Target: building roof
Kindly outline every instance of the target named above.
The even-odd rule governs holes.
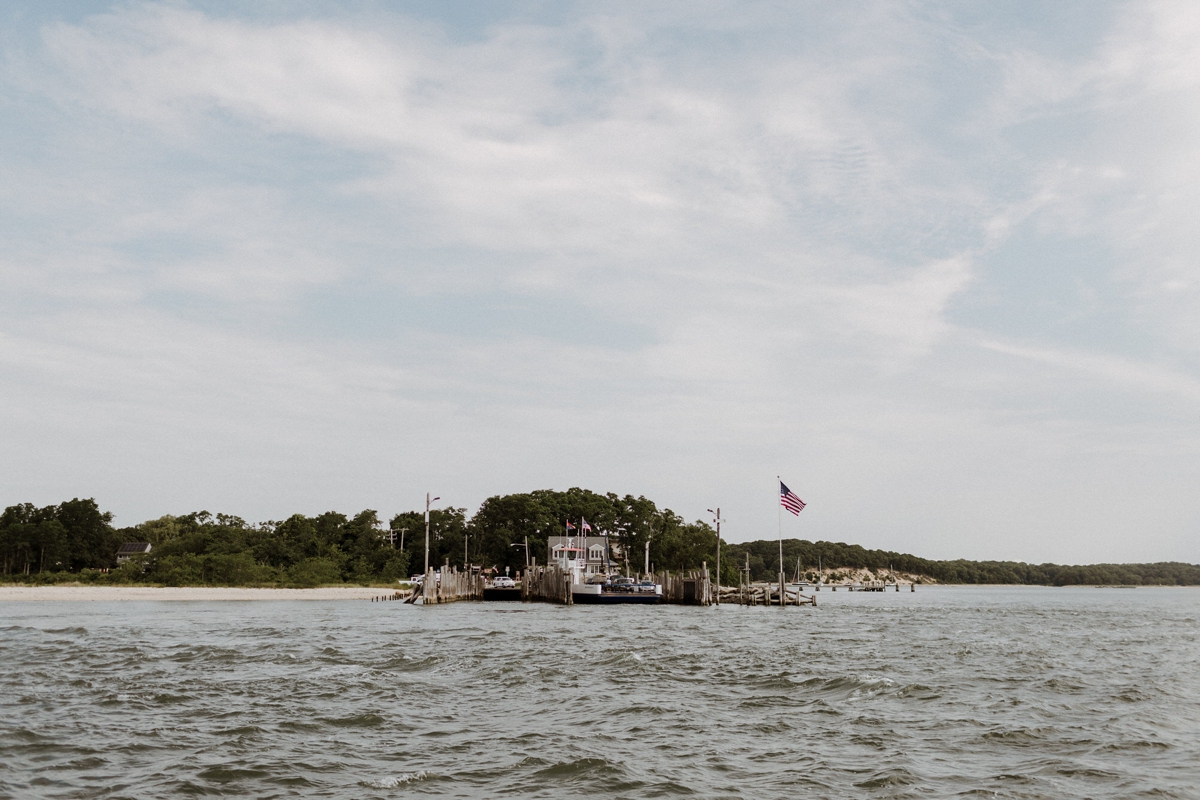
[[[121,544],[117,551],[117,556],[126,555],[132,555],[150,552],[152,545],[148,542],[131,542]]]

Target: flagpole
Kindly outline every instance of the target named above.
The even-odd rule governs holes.
[[[782,485],[781,477],[777,475],[777,512],[778,524],[779,546],[779,568],[780,602],[781,608],[784,604],[784,579],[782,555]]]

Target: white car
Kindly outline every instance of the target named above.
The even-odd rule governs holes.
[[[511,577],[505,576],[497,576],[493,582],[493,587],[498,589],[507,588],[511,589],[516,587],[516,583]]]

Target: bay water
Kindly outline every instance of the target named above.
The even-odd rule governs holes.
[[[919,587],[915,593],[820,593],[817,608],[606,607],[463,603],[431,607],[351,601],[0,603],[0,798],[297,797],[374,798],[432,797],[997,798],[1198,798],[1200,790],[1200,590],[1179,588]]]

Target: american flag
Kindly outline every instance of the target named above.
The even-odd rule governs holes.
[[[803,501],[784,484],[780,480],[780,501],[782,506],[792,513],[797,516],[806,505]]]
[[[581,518],[582,524],[582,531],[592,531],[592,526],[583,518]]]

